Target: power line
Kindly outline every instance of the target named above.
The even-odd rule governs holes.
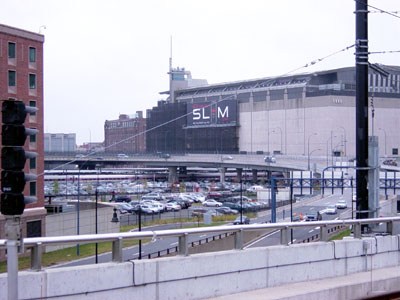
[[[368,52],[368,54],[383,54],[396,53],[400,53],[400,50],[392,50],[388,51],[380,51]]]
[[[378,8],[371,5],[367,4],[367,6],[376,10],[380,13],[384,13],[389,15],[400,19],[400,16],[399,16],[395,14],[394,13],[398,13],[397,11],[393,13],[391,12],[383,10],[383,9]],[[360,3],[365,4],[365,2],[363,1],[357,0],[353,0]]]
[[[265,83],[269,83],[278,78],[287,76],[292,73],[301,69],[309,67],[318,63],[328,58],[337,54],[348,50],[355,46],[355,44],[351,45],[320,58],[314,60],[309,63],[285,73],[278,76],[273,77],[267,80]],[[170,120],[146,130],[138,133],[115,143],[104,148],[104,150],[113,147],[130,140],[159,128],[176,121],[182,118],[184,118],[194,113],[193,112],[189,112],[185,114]],[[235,95],[231,95],[215,101],[211,102],[207,105],[203,107],[206,108],[212,105],[232,98]],[[99,150],[97,151],[93,151],[83,156],[82,158],[88,158],[85,163],[89,161],[92,156],[98,153],[103,152]],[[49,171],[60,169],[73,163],[77,161],[76,159],[51,169]],[[44,175],[43,173],[37,175],[38,177]]]

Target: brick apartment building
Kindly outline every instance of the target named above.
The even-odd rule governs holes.
[[[122,113],[117,120],[106,120],[104,125],[105,139],[104,145],[105,149],[105,152],[112,153],[123,153],[127,154],[144,153],[146,150],[146,120],[143,116],[143,112],[139,111],[134,115],[130,116]]]
[[[25,124],[26,128],[36,128],[40,132],[35,136],[28,137],[24,146],[26,150],[38,153],[38,157],[30,159],[26,162],[24,172],[34,174],[43,174],[44,168],[43,120],[43,50],[44,36],[39,34],[0,24],[0,100],[11,99],[23,101],[26,105],[35,106],[40,110],[27,116]],[[37,202],[26,206],[22,219],[22,232],[24,237],[28,237],[41,236],[45,231],[45,217],[46,211],[44,208],[44,180],[43,176],[39,176],[35,181],[28,182],[25,187],[24,194],[30,196],[37,196]],[[5,220],[4,216],[0,214],[0,239],[5,239]],[[1,250],[0,255],[0,259],[4,258],[5,253]]]

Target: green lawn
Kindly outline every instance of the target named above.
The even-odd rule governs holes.
[[[331,237],[330,239],[329,237],[329,241],[336,240],[340,240],[347,236],[350,236],[351,234],[351,230],[349,229],[346,230],[341,232],[336,235]]]

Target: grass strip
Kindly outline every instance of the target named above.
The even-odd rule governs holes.
[[[351,230],[349,229],[346,230],[341,232],[336,235],[335,235],[330,238],[329,237],[329,241],[336,240],[342,240],[344,237],[352,235],[351,234]]]

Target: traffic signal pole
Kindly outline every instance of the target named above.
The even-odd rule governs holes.
[[[25,164],[27,159],[36,157],[36,153],[25,151],[24,146],[27,136],[34,135],[38,132],[36,129],[25,128],[24,124],[27,114],[36,112],[37,108],[26,106],[22,101],[6,100],[2,100],[1,152],[1,189],[0,210],[1,214],[5,216],[6,222],[5,226],[7,255],[7,263],[8,299],[13,300],[18,299],[18,247],[23,250],[23,243],[21,231],[21,217],[27,204],[36,202],[36,197],[25,196],[23,193],[27,181],[34,180],[38,176],[24,173]]]
[[[368,0],[357,0],[355,13],[356,17],[356,98],[356,161],[357,165],[356,174],[356,218],[361,219],[368,218],[368,214],[369,210],[368,205],[368,170],[369,166],[368,161],[368,69],[369,65],[368,60]]]
[[[18,299],[18,245],[21,245],[21,237],[20,216],[6,216],[6,222],[5,227],[7,242],[7,270],[8,292],[8,299],[11,300]]]

